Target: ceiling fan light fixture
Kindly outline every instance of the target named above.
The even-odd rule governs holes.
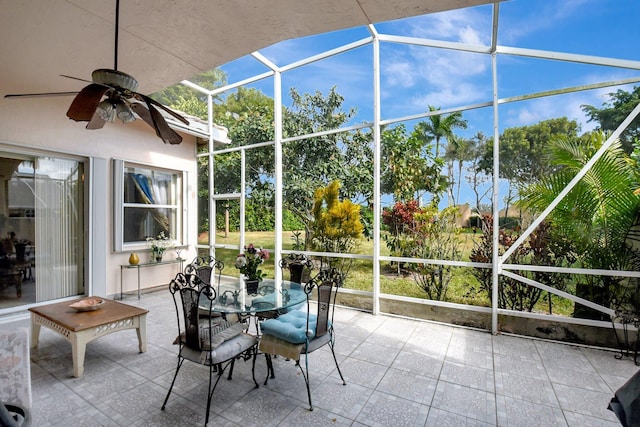
[[[96,109],[96,113],[102,120],[110,122],[114,122],[116,115],[116,108],[109,98],[105,100],[100,102]]]
[[[132,122],[136,120],[136,118],[133,112],[130,107],[123,102],[117,103],[115,108],[116,112],[116,116],[124,123],[128,123]]]

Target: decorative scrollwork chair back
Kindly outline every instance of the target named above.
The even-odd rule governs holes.
[[[224,268],[224,262],[211,256],[198,256],[190,263],[185,267],[184,272],[187,275],[194,275],[198,277],[200,285],[209,285],[215,288],[218,295],[220,292],[220,284],[222,272]],[[211,316],[216,317],[220,317],[222,314],[212,311]],[[206,316],[205,310],[200,309],[200,316],[202,317]]]
[[[185,360],[204,365],[209,367],[209,382],[207,396],[207,406],[205,418],[205,426],[208,422],[212,396],[225,370],[230,367],[228,379],[231,379],[235,360],[240,358],[246,361],[252,359],[252,376],[256,389],[258,385],[255,379],[255,360],[257,352],[257,337],[244,333],[243,324],[229,322],[221,317],[212,316],[217,294],[213,287],[204,283],[194,274],[178,273],[168,286],[175,305],[178,328],[178,335],[173,344],[179,345],[177,366],[172,382],[162,406],[164,410],[181,367]],[[207,316],[202,316],[202,310],[206,312]]]
[[[261,325],[262,335],[259,348],[267,355],[268,373],[265,382],[266,386],[270,375],[274,379],[273,361],[269,355],[279,355],[294,360],[300,369],[305,380],[310,410],[313,410],[309,379],[309,365],[308,354],[328,344],[331,350],[337,370],[344,385],[346,384],[338,363],[334,349],[335,339],[334,325],[333,321],[337,291],[343,282],[343,276],[338,270],[330,269],[321,271],[305,285],[304,289],[307,296],[307,311],[293,310],[274,319],[265,320]],[[314,313],[310,302],[315,292],[316,298],[316,309]],[[300,354],[305,354],[305,360],[304,369],[300,362]]]
[[[211,256],[198,256],[190,263],[185,267],[184,272],[186,274],[195,274],[204,283],[212,286],[214,285],[219,286],[221,278],[222,272],[225,266],[223,261],[217,259]]]

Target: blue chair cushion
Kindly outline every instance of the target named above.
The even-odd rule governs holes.
[[[289,343],[298,344],[305,343],[307,339],[312,340],[315,336],[317,317],[315,314],[310,314],[309,319],[308,332],[307,329],[307,313],[299,310],[294,310],[275,318],[267,320],[261,323],[262,334],[274,336]]]

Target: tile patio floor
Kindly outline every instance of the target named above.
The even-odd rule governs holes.
[[[304,382],[294,364],[281,358],[275,360],[276,378],[262,386],[266,371],[264,357],[259,357],[256,370],[260,388],[254,389],[250,374],[250,363],[237,362],[232,381],[221,379],[213,399],[209,426],[566,426],[616,426],[620,424],[607,406],[613,392],[639,369],[628,358],[616,360],[613,352],[490,333],[445,325],[370,314],[338,308],[336,312],[337,354],[348,385],[342,386],[327,348],[312,354],[310,359],[312,391],[315,410],[308,412]],[[185,362],[165,412],[160,409],[175,369],[177,349],[171,344],[176,334],[174,307],[168,291],[144,293],[141,300],[129,295],[124,302],[150,309],[147,324],[147,352],[139,355],[135,330],[122,331],[101,338],[87,345],[84,378],[72,378],[70,344],[49,329],[42,328],[39,348],[32,350],[31,357],[34,426],[182,426],[203,425],[208,374],[207,368]],[[27,320],[15,323],[27,326]]]

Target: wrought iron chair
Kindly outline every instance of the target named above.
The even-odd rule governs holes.
[[[270,355],[279,355],[296,361],[296,365],[300,368],[305,381],[310,409],[312,412],[313,408],[309,380],[309,365],[308,354],[328,344],[331,350],[336,367],[344,385],[346,385],[338,363],[334,349],[335,340],[333,319],[337,289],[342,285],[343,277],[339,271],[332,269],[322,271],[305,285],[305,292],[307,296],[307,310],[294,310],[273,319],[266,320],[261,324],[262,334],[259,349],[267,355],[268,372],[265,381],[266,386],[270,375],[274,379],[273,365]],[[314,292],[317,296],[317,311],[312,313],[310,304],[311,296]],[[300,362],[300,354],[305,356],[304,369]]]
[[[282,275],[283,279],[288,277],[290,282],[301,284],[308,281],[310,275],[314,268],[314,264],[306,255],[302,254],[292,253],[281,259],[279,265],[282,271]],[[295,309],[300,309],[305,304],[302,304],[282,310],[262,312],[259,321],[277,317],[280,315]]]
[[[283,279],[289,278],[289,281],[296,283],[302,283],[304,272],[308,276],[313,269],[313,264],[309,258],[302,254],[292,253],[280,259],[279,264],[283,274],[282,275]],[[302,305],[285,309],[277,310],[261,311],[255,317],[255,327],[258,335],[261,334],[260,324],[265,320],[275,318],[280,315],[295,309],[301,308]],[[276,288],[263,286],[259,288],[259,292],[263,297],[267,293],[274,293]],[[261,304],[268,308],[268,302],[261,302],[260,300],[251,304],[257,309]]]
[[[620,352],[615,357],[619,359],[630,356],[632,352],[635,365],[640,365],[638,358],[638,352],[640,348],[640,281],[634,278],[629,278],[618,284],[619,298],[613,301],[614,313],[611,317],[612,327]],[[620,323],[620,328],[615,326]],[[633,337],[635,330],[635,340]],[[632,341],[635,344],[631,345]]]
[[[211,286],[202,284],[197,276],[179,273],[168,286],[173,297],[178,323],[178,336],[174,344],[179,345],[177,369],[161,409],[164,410],[183,362],[189,360],[209,367],[209,380],[205,421],[205,427],[208,422],[212,396],[225,370],[229,367],[232,373],[234,361],[241,358],[246,361],[252,358],[252,377],[257,389],[258,384],[255,378],[255,363],[257,352],[257,338],[244,332],[243,325],[239,323],[232,323],[220,318],[216,318],[211,315],[216,296],[216,292]],[[208,316],[200,317],[199,312],[203,307],[209,312]],[[214,372],[216,377],[214,381]]]
[[[0,426],[17,427],[26,427],[31,425],[31,416],[29,410],[19,405],[5,404],[2,402],[0,402]]]

